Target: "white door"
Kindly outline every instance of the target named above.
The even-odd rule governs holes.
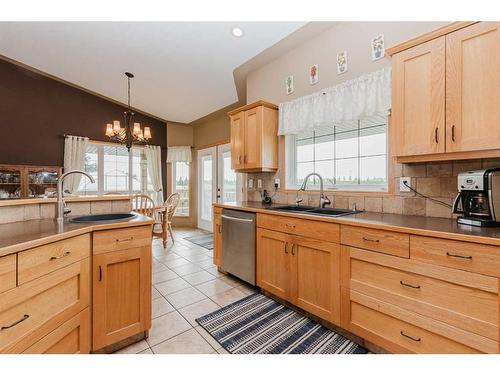
[[[218,146],[217,150],[218,158],[218,165],[217,172],[218,170],[217,202],[222,203],[228,202],[241,201],[242,193],[241,187],[243,186],[242,181],[243,175],[240,173],[236,173],[231,167],[231,148],[229,143]]]
[[[212,224],[213,217],[212,210],[212,205],[216,200],[216,170],[217,159],[216,154],[216,147],[210,147],[212,148],[203,149],[198,151],[197,163],[198,169],[198,227],[208,231],[213,231]]]

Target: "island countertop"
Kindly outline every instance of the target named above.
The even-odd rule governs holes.
[[[109,223],[72,223],[67,218],[60,227],[54,219],[31,220],[9,223],[0,225],[0,256],[3,256],[34,247],[42,245],[78,235],[101,230],[122,228],[145,225],[152,225],[154,220],[146,216],[138,214],[129,220]]]
[[[453,219],[383,213],[369,212],[365,211],[361,213],[337,217],[332,217],[315,215],[304,213],[278,211],[271,208],[284,205],[280,204],[267,205],[260,202],[246,202],[237,202],[215,203],[214,206],[224,208],[277,215],[329,222],[341,224],[388,230],[413,234],[480,243],[500,246],[500,227],[494,228],[477,227],[459,224]]]

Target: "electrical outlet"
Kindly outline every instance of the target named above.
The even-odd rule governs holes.
[[[254,183],[253,179],[249,178],[251,179],[248,179],[248,187],[249,189],[253,189],[254,185]]]
[[[262,189],[262,179],[258,179],[257,181],[257,185],[258,189]]]
[[[280,179],[278,178],[276,178],[274,184],[276,189],[279,189],[280,187]]]
[[[411,192],[409,186],[411,186],[411,177],[400,177],[400,186],[399,188],[400,192]],[[408,185],[407,187],[405,184],[405,183]]]

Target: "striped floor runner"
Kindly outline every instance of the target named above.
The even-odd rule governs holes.
[[[344,337],[318,324],[298,313],[261,294],[256,293],[196,320],[223,348],[234,354],[365,354],[367,350]]]

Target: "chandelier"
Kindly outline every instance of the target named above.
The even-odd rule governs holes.
[[[150,128],[145,126],[143,131],[139,122],[133,122],[135,114],[132,110],[130,104],[130,80],[135,77],[132,73],[126,72],[128,83],[128,108],[124,113],[125,127],[122,128],[119,120],[114,120],[112,124],[108,123],[106,126],[106,131],[105,135],[112,141],[121,143],[126,145],[128,152],[133,144],[145,144],[152,138]]]

